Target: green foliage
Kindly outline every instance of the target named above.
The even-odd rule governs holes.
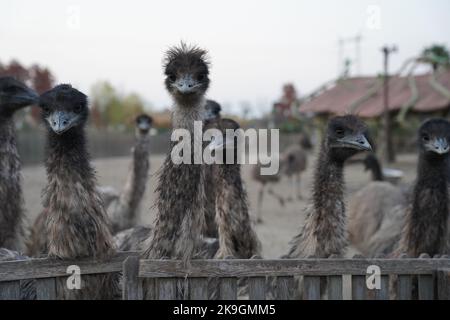
[[[443,66],[447,67],[450,66],[450,54],[447,48],[443,45],[434,44],[429,47],[425,48],[422,52],[421,57],[421,59],[428,63],[432,65],[433,69],[436,70],[439,66]]]
[[[109,127],[121,128],[125,126],[130,128],[133,123],[133,120],[138,114],[143,113],[145,109],[144,102],[138,94],[132,93],[125,95],[120,94],[109,82],[103,81],[95,84],[92,88],[90,98],[93,111],[93,122],[98,127],[106,126]]]

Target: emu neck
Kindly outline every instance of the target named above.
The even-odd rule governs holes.
[[[129,178],[129,182],[131,186],[129,189],[128,196],[125,196],[126,199],[129,199],[130,213],[136,213],[137,208],[142,198],[146,188],[146,184],[148,176],[149,164],[149,140],[147,136],[143,136],[138,138],[137,142],[133,151],[133,161],[132,165],[131,174]],[[135,217],[130,217],[133,219]]]
[[[76,183],[80,183],[86,190],[92,190],[95,182],[94,173],[89,161],[89,156],[86,147],[85,135],[82,129],[75,129],[59,136],[51,131],[48,136],[47,154],[46,163],[47,172],[48,176],[56,177],[58,179],[55,182],[62,185],[68,185]]]
[[[206,101],[203,97],[198,103],[194,105],[186,104],[179,102],[174,105],[174,109],[172,117],[172,123],[173,129],[178,129],[183,128],[193,132],[194,128],[194,121],[203,121],[205,117],[206,111],[205,107]]]
[[[96,257],[102,257],[109,256],[113,251],[113,246],[109,221],[104,210],[102,202],[95,189],[95,177],[94,172],[89,162],[89,158],[86,150],[84,134],[82,130],[73,129],[59,136],[49,131],[46,165],[48,181],[45,191],[44,207],[48,209],[48,219],[46,224],[48,243],[48,255],[63,258]]]
[[[345,207],[343,199],[344,182],[343,175],[343,165],[344,161],[335,156],[332,150],[328,150],[324,143],[319,156],[319,161],[316,169],[313,190],[313,209],[306,223],[307,233],[314,238],[315,247],[312,254],[318,257],[327,257],[332,254],[343,255],[347,245]]]
[[[222,164],[216,166],[215,184],[217,188],[216,205],[216,220],[218,224],[219,244],[219,251],[216,256],[222,258],[229,256],[242,259],[248,259],[257,254],[260,254],[260,246],[259,241],[252,227],[248,211],[248,205],[247,194],[242,182],[240,168],[240,164]]]
[[[413,256],[417,256],[423,253],[427,253],[431,255],[448,253],[446,248],[448,220],[449,213],[447,184],[448,174],[448,156],[442,157],[432,157],[422,154],[419,158],[417,180],[413,195],[413,203],[410,216],[406,230],[406,236],[408,249],[408,253]]]
[[[332,216],[338,219],[345,218],[340,216],[342,213],[340,209],[336,211],[336,202],[343,202],[343,190],[344,186],[343,171],[343,165],[344,161],[340,160],[333,156],[332,152],[328,152],[327,147],[324,144],[319,155],[319,161],[315,173],[315,177],[313,187],[313,203],[316,214],[316,219],[320,221],[323,219],[326,221]]]
[[[286,258],[299,258],[313,256],[319,258],[326,258],[333,254],[340,255],[344,254],[348,244],[346,230],[346,224],[345,209],[343,199],[343,190],[344,186],[343,175],[343,165],[342,154],[340,155],[333,150],[329,150],[325,142],[323,142],[318,158],[318,163],[315,172],[313,190],[312,206],[307,207],[305,221],[300,233],[292,240],[292,245]]]
[[[157,202],[158,212],[155,223],[155,230],[147,249],[144,254],[147,258],[180,258],[184,260],[190,259],[198,252],[200,240],[204,228],[206,199],[204,185],[205,171],[202,164],[173,164],[170,151],[164,163],[159,179],[156,191],[158,195]],[[202,99],[197,105],[189,105],[175,104],[172,119],[173,130],[180,129],[187,129],[191,134],[191,147],[195,143],[192,134],[194,130],[194,121],[203,121],[205,112],[205,100]],[[203,142],[199,141],[198,149],[194,147],[190,150],[201,150]],[[195,157],[192,151],[191,160]],[[173,148],[176,143],[171,143]]]
[[[4,179],[11,176],[11,173],[17,171],[15,170],[20,170],[20,166],[15,166],[11,164],[18,163],[19,159],[17,148],[15,126],[12,118],[0,115],[0,153],[1,173],[0,178]]]
[[[15,126],[12,117],[8,116],[0,115],[0,207],[0,247],[4,247],[16,250],[22,250],[19,240],[22,232],[23,206],[23,199],[21,185],[21,177],[20,173],[21,165],[16,143],[15,130]]]
[[[124,189],[120,196],[119,205],[112,215],[113,229],[115,231],[123,230],[134,226],[140,204],[146,189],[146,185],[148,177],[149,165],[149,140],[147,135],[139,135],[133,150],[133,158]]]
[[[380,164],[377,162],[373,164],[372,164],[370,168],[370,169],[372,173],[372,180],[375,181],[383,181],[384,179],[381,168]]]

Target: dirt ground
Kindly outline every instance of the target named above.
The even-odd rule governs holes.
[[[268,258],[275,258],[288,251],[288,243],[292,237],[298,233],[303,217],[302,210],[309,198],[316,153],[309,154],[307,171],[302,175],[302,190],[303,200],[288,201],[283,208],[271,195],[265,195],[262,213],[264,223],[256,225],[256,229],[263,246],[263,257]],[[23,168],[23,188],[29,221],[33,221],[42,208],[41,201],[41,193],[46,181],[44,166],[29,166]],[[119,158],[99,159],[94,161],[98,179],[100,185],[112,186],[120,190],[124,184],[130,160],[127,156]],[[162,163],[163,155],[156,155],[150,157],[151,165],[151,174],[140,217],[141,223],[148,224],[153,222],[155,211],[152,207],[155,198],[156,174]],[[346,167],[345,172],[347,196],[365,185],[371,179],[370,172],[364,172],[362,164],[351,164]],[[414,155],[400,155],[395,165],[389,167],[404,170],[404,177],[401,183],[410,183],[415,176],[416,159]],[[250,177],[250,165],[243,165],[243,176],[248,192],[250,204],[250,214],[254,217],[259,186]],[[292,191],[291,182],[286,178],[272,188],[278,193],[288,197]]]

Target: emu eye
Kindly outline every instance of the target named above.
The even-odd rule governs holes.
[[[168,78],[171,82],[175,82],[176,81],[176,77],[175,74],[170,74],[169,73]]]
[[[206,76],[203,72],[201,75],[200,73],[197,77],[198,82],[199,81],[203,81],[206,77]]]
[[[49,113],[50,111],[50,110],[49,106],[45,105],[41,107],[44,112],[45,113]]]
[[[344,134],[344,129],[342,128],[336,128],[335,131],[336,135],[341,136],[345,135]]]
[[[17,92],[18,88],[15,86],[9,86],[5,88],[4,91],[11,93],[16,92]]]
[[[430,141],[430,137],[426,134],[422,134],[422,140],[425,142],[429,142]]]
[[[82,111],[82,106],[78,104],[79,105],[74,106],[73,110],[74,110],[75,113],[78,113]]]

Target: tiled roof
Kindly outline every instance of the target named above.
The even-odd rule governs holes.
[[[337,81],[333,85],[312,97],[300,106],[300,111],[305,112],[310,112],[334,114],[338,114],[355,113],[362,117],[376,117],[382,114],[383,110],[383,84],[381,78],[373,77],[358,77],[356,78],[341,79]],[[437,73],[434,79],[433,74],[427,74],[409,77],[391,77],[389,85],[389,109],[395,111],[400,111],[431,112],[450,108],[450,71]]]

